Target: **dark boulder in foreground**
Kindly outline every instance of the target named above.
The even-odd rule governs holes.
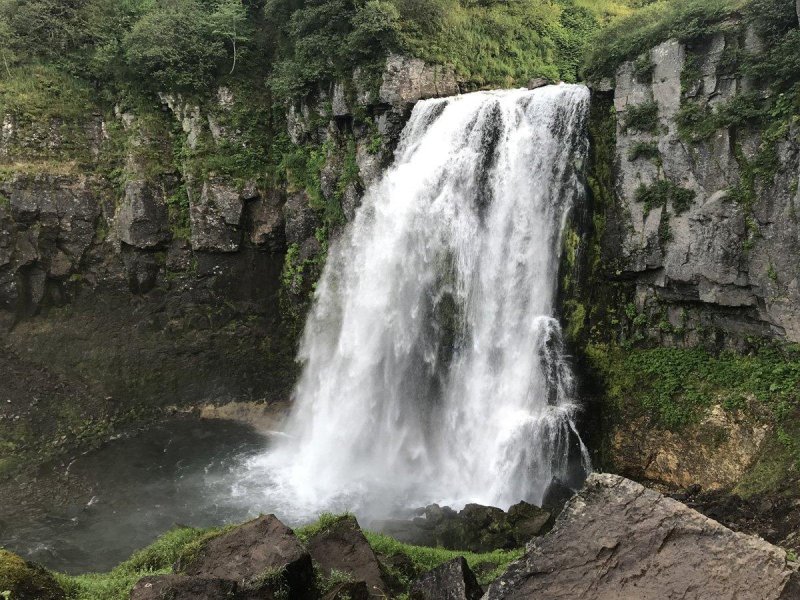
[[[186,576],[180,575],[163,575],[142,578],[131,591],[130,600],[219,600],[235,598],[237,586],[236,582],[224,579]]]
[[[483,594],[483,590],[463,557],[458,557],[434,569],[423,575],[412,584],[410,594],[410,600],[479,600]]]
[[[312,558],[316,562],[324,576],[329,576],[335,571],[348,574],[357,582],[365,582],[370,597],[387,598],[388,587],[382,578],[380,565],[376,556],[354,517],[348,516],[338,520],[327,528],[313,535],[308,541],[307,546]]]
[[[240,594],[247,593],[266,598],[277,592],[288,593],[290,598],[308,598],[314,587],[314,572],[311,558],[292,530],[279,521],[274,515],[260,517],[207,542],[187,564],[178,565],[178,570],[185,575],[227,579],[235,581],[239,584]]]
[[[403,542],[418,545],[440,547],[456,550],[467,550],[480,553],[500,549],[508,549],[522,547],[533,537],[546,531],[552,521],[550,512],[525,502],[519,502],[506,512],[496,507],[468,504],[459,513],[448,507],[441,507],[435,504],[424,508],[422,516],[409,520],[387,520],[374,522],[371,526]]]
[[[65,593],[53,576],[45,569],[37,564],[26,561],[17,555],[0,548],[0,599],[7,593],[10,600],[61,600],[65,599]]]
[[[490,586],[484,598],[488,600],[510,600],[534,598],[538,600],[666,600],[670,599],[697,600],[797,600],[797,575],[788,565],[784,551],[759,538],[736,533],[678,502],[621,477],[607,474],[592,474],[583,490],[569,501],[550,533],[535,539],[528,545],[526,555]]]

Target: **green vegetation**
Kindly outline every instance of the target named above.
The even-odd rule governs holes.
[[[610,398],[621,406],[637,406],[666,428],[676,430],[698,421],[713,404],[720,404],[728,410],[746,409],[750,400],[755,400],[773,422],[780,424],[791,418],[800,406],[800,346],[764,346],[746,355],[730,352],[714,355],[701,348],[684,349],[678,348],[625,349],[616,346],[592,345],[588,351],[593,364],[606,379]]]
[[[658,116],[658,104],[653,101],[649,101],[636,105],[632,105],[627,107],[624,114],[622,125],[623,131],[628,131],[632,130],[644,133],[657,134],[659,125]]]
[[[662,179],[655,182],[648,186],[643,184],[638,187],[635,193],[635,201],[643,203],[645,212],[648,213],[653,209],[657,207],[662,207],[666,208],[671,205],[675,213],[679,215],[688,210],[696,195],[693,191],[681,187],[667,180]]]
[[[651,160],[656,162],[660,162],[660,155],[657,143],[655,142],[646,142],[638,141],[630,149],[628,155],[628,160],[633,162],[641,158],[647,160]]]
[[[481,566],[493,567],[485,572],[481,572],[479,582],[485,585],[503,573],[511,562],[520,558],[524,554],[524,549],[508,550],[497,550],[486,553],[476,553],[418,546],[402,543],[386,535],[367,531],[365,536],[376,553],[387,556],[402,554],[409,558],[414,567],[416,573],[421,574],[459,556],[463,556],[472,569]],[[409,584],[408,578],[400,573],[392,573],[405,585]]]
[[[682,41],[689,41],[721,31],[730,26],[729,17],[739,11],[747,4],[747,0],[661,0],[652,3],[615,22],[600,32],[590,47],[585,74],[589,80],[612,76],[619,65],[625,61],[634,59],[669,38],[676,38]]]

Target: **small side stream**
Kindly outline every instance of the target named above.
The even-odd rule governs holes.
[[[237,465],[269,447],[269,438],[249,426],[227,421],[176,420],[163,423],[146,431],[116,439],[97,451],[78,457],[65,471],[41,475],[35,480],[3,482],[2,486],[16,486],[27,491],[16,501],[2,501],[6,494],[0,494],[0,545],[55,570],[72,574],[105,571],[129,557],[132,552],[150,543],[160,534],[176,525],[204,527],[242,521],[259,512],[270,512],[270,507],[255,506],[238,488],[235,475]]]

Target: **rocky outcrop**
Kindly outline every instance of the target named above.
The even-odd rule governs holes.
[[[23,314],[31,314],[39,304],[48,300],[58,304],[63,301],[68,278],[78,273],[96,234],[96,222],[101,213],[102,196],[98,197],[94,187],[97,182],[82,176],[18,175],[0,184],[0,309],[15,310]]]
[[[411,600],[479,600],[483,595],[483,590],[477,581],[474,574],[463,557],[458,557],[428,572],[412,583],[409,595]]]
[[[589,477],[583,490],[568,503],[550,533],[528,544],[526,555],[490,586],[484,598],[488,600],[533,598],[550,599],[634,599],[639,600],[676,598],[704,600],[708,598],[731,599],[786,600],[795,597],[797,572],[787,565],[786,552],[760,539],[733,532],[680,503],[618,476],[595,473]]]
[[[548,528],[552,521],[551,512],[521,501],[506,512],[498,508],[469,503],[459,513],[448,507],[441,507],[435,504],[422,509],[419,516],[409,520],[385,520],[373,522],[372,527],[384,532],[401,541],[417,545],[437,546],[455,550],[467,550],[475,552],[486,552],[496,549],[521,547],[533,537],[542,533]]]
[[[626,62],[617,70],[614,94],[617,125],[615,194],[621,204],[607,218],[614,222],[614,234],[606,237],[604,255],[621,279],[634,281],[636,308],[653,323],[649,336],[669,345],[693,345],[717,337],[734,347],[749,335],[800,341],[800,226],[796,217],[800,206],[797,178],[800,171],[800,133],[796,128],[774,146],[777,169],[765,180],[756,181],[752,198],[742,200],[741,188],[751,163],[763,149],[760,131],[741,126],[720,128],[709,135],[693,133],[687,110],[701,113],[721,106],[752,88],[752,80],[727,68],[723,62],[739,51],[759,51],[758,35],[750,28],[740,34],[722,33],[692,44],[671,40],[658,45],[637,61]],[[664,192],[644,202],[642,191]]]
[[[452,69],[436,65],[430,65],[419,59],[400,55],[390,55],[387,60],[386,67],[379,93],[380,101],[386,104],[398,106],[411,106],[420,99],[455,95],[459,93],[459,86]]]
[[[240,248],[242,237],[242,232],[241,228],[244,205],[244,201],[241,194],[230,186],[219,182],[206,182],[203,186],[200,198],[190,204],[191,243],[194,251],[219,252],[237,252]]]
[[[770,431],[769,426],[759,422],[746,412],[730,413],[720,406],[715,406],[701,422],[679,432],[659,429],[654,430],[649,418],[641,417],[618,423],[609,442],[615,471],[638,480],[656,481],[679,490],[697,485],[706,490],[720,490],[733,488],[757,460]]]
[[[129,181],[126,185],[124,195],[116,213],[115,222],[118,237],[122,242],[143,250],[157,248],[163,245],[171,239],[166,205],[162,196],[146,180]]]

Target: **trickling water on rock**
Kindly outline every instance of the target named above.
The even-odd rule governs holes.
[[[434,501],[456,506],[472,501],[504,507],[523,499],[539,503],[552,479],[579,481],[589,469],[588,457],[572,423],[576,408],[572,377],[564,358],[559,324],[553,317],[561,234],[568,211],[582,190],[574,168],[584,157],[587,146],[584,128],[589,96],[585,86],[559,85],[539,89],[476,93],[418,103],[406,127],[393,166],[368,191],[354,221],[331,248],[298,356],[304,365],[285,444],[249,462],[242,485],[264,487],[283,514],[310,514],[326,509],[367,512]]]

